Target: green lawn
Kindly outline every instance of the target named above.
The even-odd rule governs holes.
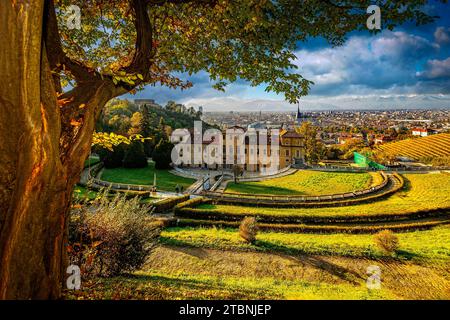
[[[295,234],[275,232],[258,232],[257,241],[255,245],[248,244],[241,239],[236,229],[198,228],[179,228],[175,227],[166,229],[161,233],[161,242],[166,245],[187,246],[217,249],[263,251],[276,251],[294,254],[310,254],[378,258],[383,257],[383,253],[375,246],[373,235],[365,234]],[[450,226],[442,226],[426,231],[419,231],[397,234],[400,242],[400,252],[399,257],[407,259],[413,259],[417,261],[430,260],[450,263]]]
[[[91,200],[96,198],[98,193],[96,191],[87,189],[87,188],[80,186],[76,185],[74,188],[74,190],[73,195],[75,200],[78,200],[87,199]]]
[[[359,215],[368,214],[399,213],[410,212],[418,210],[426,210],[444,207],[450,207],[450,175],[446,173],[437,173],[419,174],[407,174],[403,175],[405,179],[405,186],[404,190],[398,192],[388,198],[370,203],[340,207],[318,208],[276,208],[224,205],[202,204],[196,208],[206,210],[212,212],[242,215],[268,215],[327,216],[333,217],[338,216]]]
[[[99,194],[99,192],[94,190],[91,190],[87,188],[82,186],[76,185],[74,188],[73,196],[74,200],[92,200],[96,198]],[[160,199],[161,198],[149,197],[145,197],[147,198],[142,198],[140,202],[143,203],[151,203],[155,201]],[[110,197],[114,197],[117,193],[110,192],[109,195]]]
[[[367,188],[375,181],[381,183],[379,177],[379,173],[356,173],[334,172],[327,172],[304,170],[300,170],[293,174],[282,177],[256,182],[229,183],[227,187],[226,192],[257,194],[290,195],[324,195],[340,193],[344,193]]]
[[[89,166],[89,165],[92,166],[100,162],[100,160],[98,156],[89,156],[91,157],[87,157],[89,158],[85,160],[84,165],[85,168]]]
[[[185,189],[191,185],[196,180],[178,176],[171,173],[167,170],[158,170],[154,168],[154,163],[150,162],[148,166],[144,168],[135,168],[137,169],[124,168],[104,169],[100,179],[107,181],[118,183],[124,183],[142,185],[153,185],[154,173],[156,173],[157,189],[160,190],[174,192],[177,184],[184,187]]]

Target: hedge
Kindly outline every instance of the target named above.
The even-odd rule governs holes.
[[[325,225],[286,224],[257,223],[260,230],[276,232],[295,233],[309,233],[326,234],[335,233],[358,234],[376,233],[383,230],[390,230],[394,232],[404,232],[420,230],[427,230],[439,225],[450,224],[450,220],[439,220],[435,221],[414,222],[402,224],[395,224],[360,226],[347,226]],[[209,227],[232,228],[239,228],[240,222],[203,220],[189,219],[178,219],[176,225],[179,227]]]
[[[427,210],[420,210],[401,213],[393,213],[367,214],[343,216],[317,216],[277,215],[256,215],[259,221],[266,223],[364,223],[397,221],[446,216],[450,215],[450,207]],[[248,214],[235,214],[204,209],[200,209],[185,207],[175,211],[176,215],[182,218],[208,220],[239,221]]]
[[[174,208],[174,212],[175,214],[181,210],[185,208],[192,208],[200,204],[207,203],[211,203],[212,201],[211,199],[207,199],[202,197],[196,197],[180,203],[175,206]]]
[[[162,213],[170,211],[173,208],[180,203],[186,202],[189,199],[190,195],[181,195],[183,196],[172,197],[163,199],[152,204],[154,214],[155,213]]]

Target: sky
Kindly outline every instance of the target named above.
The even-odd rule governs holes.
[[[432,1],[424,8],[429,14],[441,17],[433,23],[418,27],[410,23],[401,26],[392,31],[384,30],[376,35],[371,35],[367,32],[354,32],[350,34],[345,44],[338,47],[332,47],[321,39],[312,39],[304,43],[299,43],[295,54],[297,58],[294,62],[303,76],[315,82],[308,96],[301,98],[300,105],[303,110],[423,108],[450,108],[450,5]],[[194,84],[192,88],[183,91],[160,87],[149,86],[135,95],[126,95],[128,99],[143,98],[155,99],[159,104],[164,104],[169,100],[195,107],[202,105],[205,111],[229,111],[233,110],[248,111],[291,111],[296,109],[297,105],[291,105],[284,101],[284,96],[265,92],[265,86],[252,87],[244,81],[239,81],[228,86],[225,92],[220,92],[211,88],[211,84],[207,72],[201,72],[188,78]]]

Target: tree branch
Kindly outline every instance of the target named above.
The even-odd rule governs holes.
[[[78,82],[83,82],[97,80],[101,79],[102,77],[97,71],[86,66],[82,63],[69,58],[62,49],[61,40],[58,28],[56,14],[53,0],[45,0],[45,6],[44,33],[43,37],[46,44],[47,54],[52,72],[59,72],[63,70],[70,72]]]
[[[143,76],[145,80],[149,80],[150,72],[150,68],[152,64],[152,59],[154,55],[153,44],[153,35],[152,28],[147,9],[148,1],[144,0],[130,0],[132,8],[134,12],[134,23],[137,35],[135,45],[135,50],[133,58],[129,65],[122,69],[128,73],[139,73]]]

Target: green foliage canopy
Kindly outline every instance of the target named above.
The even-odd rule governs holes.
[[[433,20],[422,11],[425,0],[402,1],[308,0],[185,0],[126,0],[56,0],[56,8],[63,49],[71,60],[81,62],[100,77],[111,77],[115,85],[124,88],[124,93],[147,84],[186,88],[191,87],[191,83],[180,78],[182,73],[193,74],[203,70],[207,71],[216,89],[223,90],[227,84],[242,78],[254,86],[265,84],[267,90],[285,95],[287,101],[296,102],[300,96],[307,94],[312,83],[296,71],[294,51],[300,43],[314,37],[322,37],[335,46],[342,44],[350,31],[366,29],[367,7],[374,3],[381,7],[383,27],[391,29],[398,24],[412,20],[419,25]],[[69,5],[79,5],[82,13],[82,26],[80,30],[67,28],[66,13]],[[72,80],[72,70],[63,68],[66,79]]]

